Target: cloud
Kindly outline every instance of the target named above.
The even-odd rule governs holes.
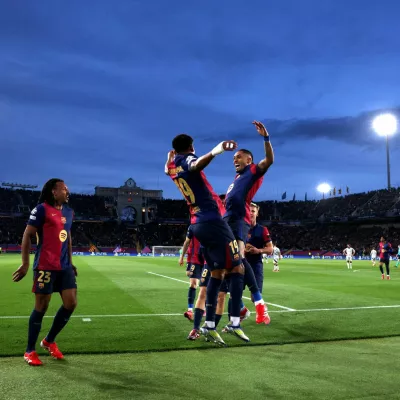
[[[312,140],[319,139],[328,139],[337,142],[341,142],[353,145],[367,146],[378,142],[377,136],[373,131],[371,125],[374,117],[379,114],[385,112],[392,112],[400,121],[400,106],[393,109],[378,110],[367,112],[354,116],[347,116],[335,118],[307,119],[277,120],[273,119],[263,121],[275,143],[282,144],[290,141],[309,140],[312,147]],[[249,122],[248,126],[238,130],[227,132],[218,136],[207,136],[202,138],[201,141],[207,143],[213,143],[224,140],[231,139],[239,141],[254,141],[260,139]]]

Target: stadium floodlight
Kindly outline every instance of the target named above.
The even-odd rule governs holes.
[[[397,119],[393,114],[387,113],[376,116],[373,121],[372,126],[375,132],[380,136],[386,136],[386,148],[387,170],[387,181],[388,191],[391,187],[390,176],[390,166],[389,143],[389,136],[395,134],[397,130]]]
[[[321,193],[322,193],[324,199],[326,194],[330,192],[332,188],[331,187],[328,183],[322,183],[317,186],[317,190]]]

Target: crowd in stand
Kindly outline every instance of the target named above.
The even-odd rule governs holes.
[[[325,199],[320,201],[289,201],[285,202],[263,201],[258,203],[261,211],[260,218],[269,227],[273,241],[282,249],[321,250],[334,250],[341,251],[349,242],[361,254],[376,246],[382,233],[387,234],[392,244],[400,244],[400,236],[395,228],[395,218],[378,225],[369,222],[369,218],[400,215],[400,191],[395,189],[390,191],[384,190]],[[71,194],[70,204],[78,218],[73,225],[72,236],[74,246],[83,247],[95,244],[98,248],[118,246],[125,248],[135,248],[139,251],[146,246],[178,246],[184,242],[188,220],[187,208],[183,201],[169,199],[153,201],[151,205],[152,211],[151,223],[135,225],[117,220],[107,207],[113,200],[96,196]],[[40,192],[27,190],[12,190],[0,188],[0,244],[20,244],[28,215],[14,214],[21,210],[20,206],[28,206],[28,213],[37,203]]]

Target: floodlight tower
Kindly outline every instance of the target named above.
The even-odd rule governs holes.
[[[320,183],[317,188],[318,192],[322,193],[323,199],[325,198],[325,194],[329,193],[331,190],[331,186],[327,183]]]
[[[389,191],[391,187],[390,174],[390,165],[389,142],[389,137],[396,133],[397,129],[397,120],[395,116],[391,114],[387,113],[388,114],[382,114],[377,116],[373,121],[372,125],[375,132],[380,136],[386,136],[386,150],[387,172],[387,187]]]

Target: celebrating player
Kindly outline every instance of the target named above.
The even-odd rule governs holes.
[[[265,227],[257,223],[257,219],[259,211],[259,206],[254,203],[251,203],[250,208],[250,212],[251,226],[248,235],[245,251],[246,258],[250,265],[254,273],[255,277],[260,293],[262,293],[263,283],[263,269],[262,254],[272,254],[273,250],[273,246],[268,229]]]
[[[343,255],[347,256],[346,257],[347,268],[350,269],[352,269],[352,261],[354,254],[355,256],[355,251],[351,246],[350,244],[347,244],[347,246],[343,251]]]
[[[274,269],[273,267],[273,272],[279,272],[279,261],[282,257],[280,249],[275,245],[273,248],[273,263]]]
[[[234,181],[229,187],[225,198],[226,212],[223,219],[228,222],[239,246],[240,252],[245,268],[245,282],[251,292],[256,308],[256,322],[268,324],[270,320],[267,309],[259,289],[252,269],[245,257],[245,245],[250,227],[251,222],[250,213],[250,205],[252,200],[262,183],[264,174],[266,173],[274,161],[274,155],[270,140],[269,134],[263,124],[257,121],[252,121],[258,132],[263,138],[264,142],[265,158],[257,164],[253,163],[253,154],[248,150],[242,149],[237,151],[234,155],[233,161],[235,166],[236,174]]]
[[[207,288],[206,303],[206,322],[202,330],[207,339],[219,345],[226,345],[215,329],[215,316],[218,294],[226,272],[229,271],[231,282],[232,310],[231,317],[232,327],[235,335],[245,341],[250,341],[240,327],[240,310],[244,278],[244,269],[239,252],[238,245],[227,223],[222,219],[221,215],[224,209],[223,204],[212,188],[205,176],[203,169],[218,155],[226,151],[234,151],[238,145],[232,141],[225,141],[220,143],[210,152],[200,157],[194,155],[193,139],[184,133],[173,138],[172,145],[174,149],[168,153],[168,157],[165,167],[165,171],[172,179],[186,200],[190,211],[193,233],[205,249],[205,256],[211,275]]]
[[[48,351],[53,358],[60,359],[64,358],[55,341],[57,334],[64,328],[77,305],[77,287],[76,280],[77,270],[72,264],[72,241],[70,232],[73,218],[73,210],[66,205],[69,195],[68,188],[61,179],[51,179],[43,186],[38,205],[32,211],[22,239],[22,264],[13,274],[13,281],[18,282],[26,275],[29,268],[29,258],[31,246],[31,236],[36,235],[38,242],[33,267],[34,276],[33,291],[35,295],[35,306],[29,320],[28,343],[24,358],[29,365],[35,366],[43,365],[36,351],[36,344],[41,328],[43,318],[46,312],[53,292],[59,292],[62,299],[62,305],[56,314],[50,331],[40,344],[42,348]]]
[[[186,273],[190,280],[190,284],[188,294],[188,308],[184,315],[188,320],[193,321],[193,312],[194,304],[196,296],[196,290],[202,273],[202,269],[204,264],[203,256],[201,250],[201,246],[198,240],[194,236],[192,232],[191,226],[189,226],[184,244],[183,245],[182,253],[179,260],[179,264],[183,265],[184,261],[184,257],[186,253],[188,254],[187,265]]]
[[[376,264],[377,253],[376,249],[372,249],[370,254],[372,265],[373,266],[377,265]]]
[[[386,268],[386,276],[387,280],[390,280],[390,268],[389,264],[390,260],[390,255],[392,252],[392,248],[391,244],[387,242],[386,237],[382,236],[380,240],[379,246],[380,252],[380,259],[379,266],[381,273],[382,280],[386,278],[384,273],[383,266],[384,264]]]

